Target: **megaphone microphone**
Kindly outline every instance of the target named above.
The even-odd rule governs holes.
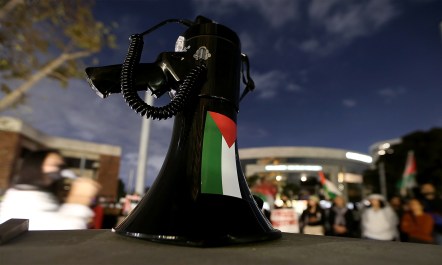
[[[142,36],[136,35],[132,39],[127,58],[123,64],[99,68],[88,68],[87,73],[93,88],[104,97],[114,93],[123,93],[128,104],[140,114],[155,119],[163,119],[175,115],[171,143],[162,167],[153,185],[135,208],[113,231],[118,234],[157,242],[205,247],[244,243],[276,239],[281,237],[281,232],[273,228],[258,206],[247,185],[238,156],[237,137],[237,113],[239,109],[241,72],[245,72],[241,65],[246,65],[248,74],[248,65],[247,57],[241,53],[239,37],[232,30],[199,15],[194,22],[186,22],[188,28],[179,40],[180,51],[162,53],[154,64],[139,64]],[[149,89],[161,95],[168,91],[175,91],[170,104],[162,107],[149,106],[136,95],[137,91]],[[248,90],[253,89],[253,82],[247,73],[247,78],[242,75]]]

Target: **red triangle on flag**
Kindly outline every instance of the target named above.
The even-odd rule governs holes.
[[[416,162],[414,156],[414,152],[410,151],[408,154],[406,164],[405,170],[404,171],[404,175],[416,174],[417,172]]]
[[[321,185],[325,185],[326,181],[326,179],[324,173],[321,171],[318,172],[320,179],[320,181]]]
[[[236,124],[233,120],[226,116],[222,114],[215,112],[213,112],[209,111],[209,113],[219,129],[229,148],[235,143],[237,135],[236,136],[237,129]]]

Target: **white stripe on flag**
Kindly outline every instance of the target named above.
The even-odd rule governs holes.
[[[241,193],[239,187],[237,170],[236,161],[236,152],[235,154],[236,147],[235,143],[229,148],[224,138],[223,137],[222,141],[222,157],[221,166],[222,182],[223,194],[226,195],[235,197],[242,198]]]
[[[325,185],[326,185],[328,191],[333,193],[339,196],[343,195],[342,194],[340,190],[335,186],[335,184],[327,179],[324,181],[326,181]]]

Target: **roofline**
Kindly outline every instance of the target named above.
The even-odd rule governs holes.
[[[108,155],[121,156],[122,150],[120,146],[90,142],[86,141],[54,136],[50,136],[32,127],[26,123],[19,119],[7,116],[0,116],[0,131],[7,131],[20,133],[24,136],[44,145],[50,148],[66,150],[88,152],[101,154]]]
[[[379,147],[386,143],[392,144],[392,145],[396,144],[400,144],[402,142],[402,138],[392,138],[394,139],[389,139],[376,142],[370,145],[369,150],[371,152],[375,152],[373,151],[379,150]]]
[[[265,147],[243,148],[239,149],[239,155],[241,159],[252,159],[256,158],[277,157],[302,157],[321,158],[342,159],[347,160],[346,154],[349,152],[370,156],[369,154],[366,154],[349,150],[333,148],[315,147],[309,147],[287,146],[271,146],[269,147]]]

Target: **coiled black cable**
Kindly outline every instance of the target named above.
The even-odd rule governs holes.
[[[180,85],[176,95],[168,105],[160,107],[150,106],[140,98],[134,86],[134,78],[136,65],[138,65],[140,60],[144,42],[141,34],[135,34],[130,37],[130,44],[126,58],[122,66],[121,77],[121,90],[126,103],[134,110],[142,116],[146,116],[146,118],[159,119],[168,119],[175,115],[183,109],[191,95],[192,90],[202,85],[203,79],[207,70],[205,64],[196,65],[189,73]]]

